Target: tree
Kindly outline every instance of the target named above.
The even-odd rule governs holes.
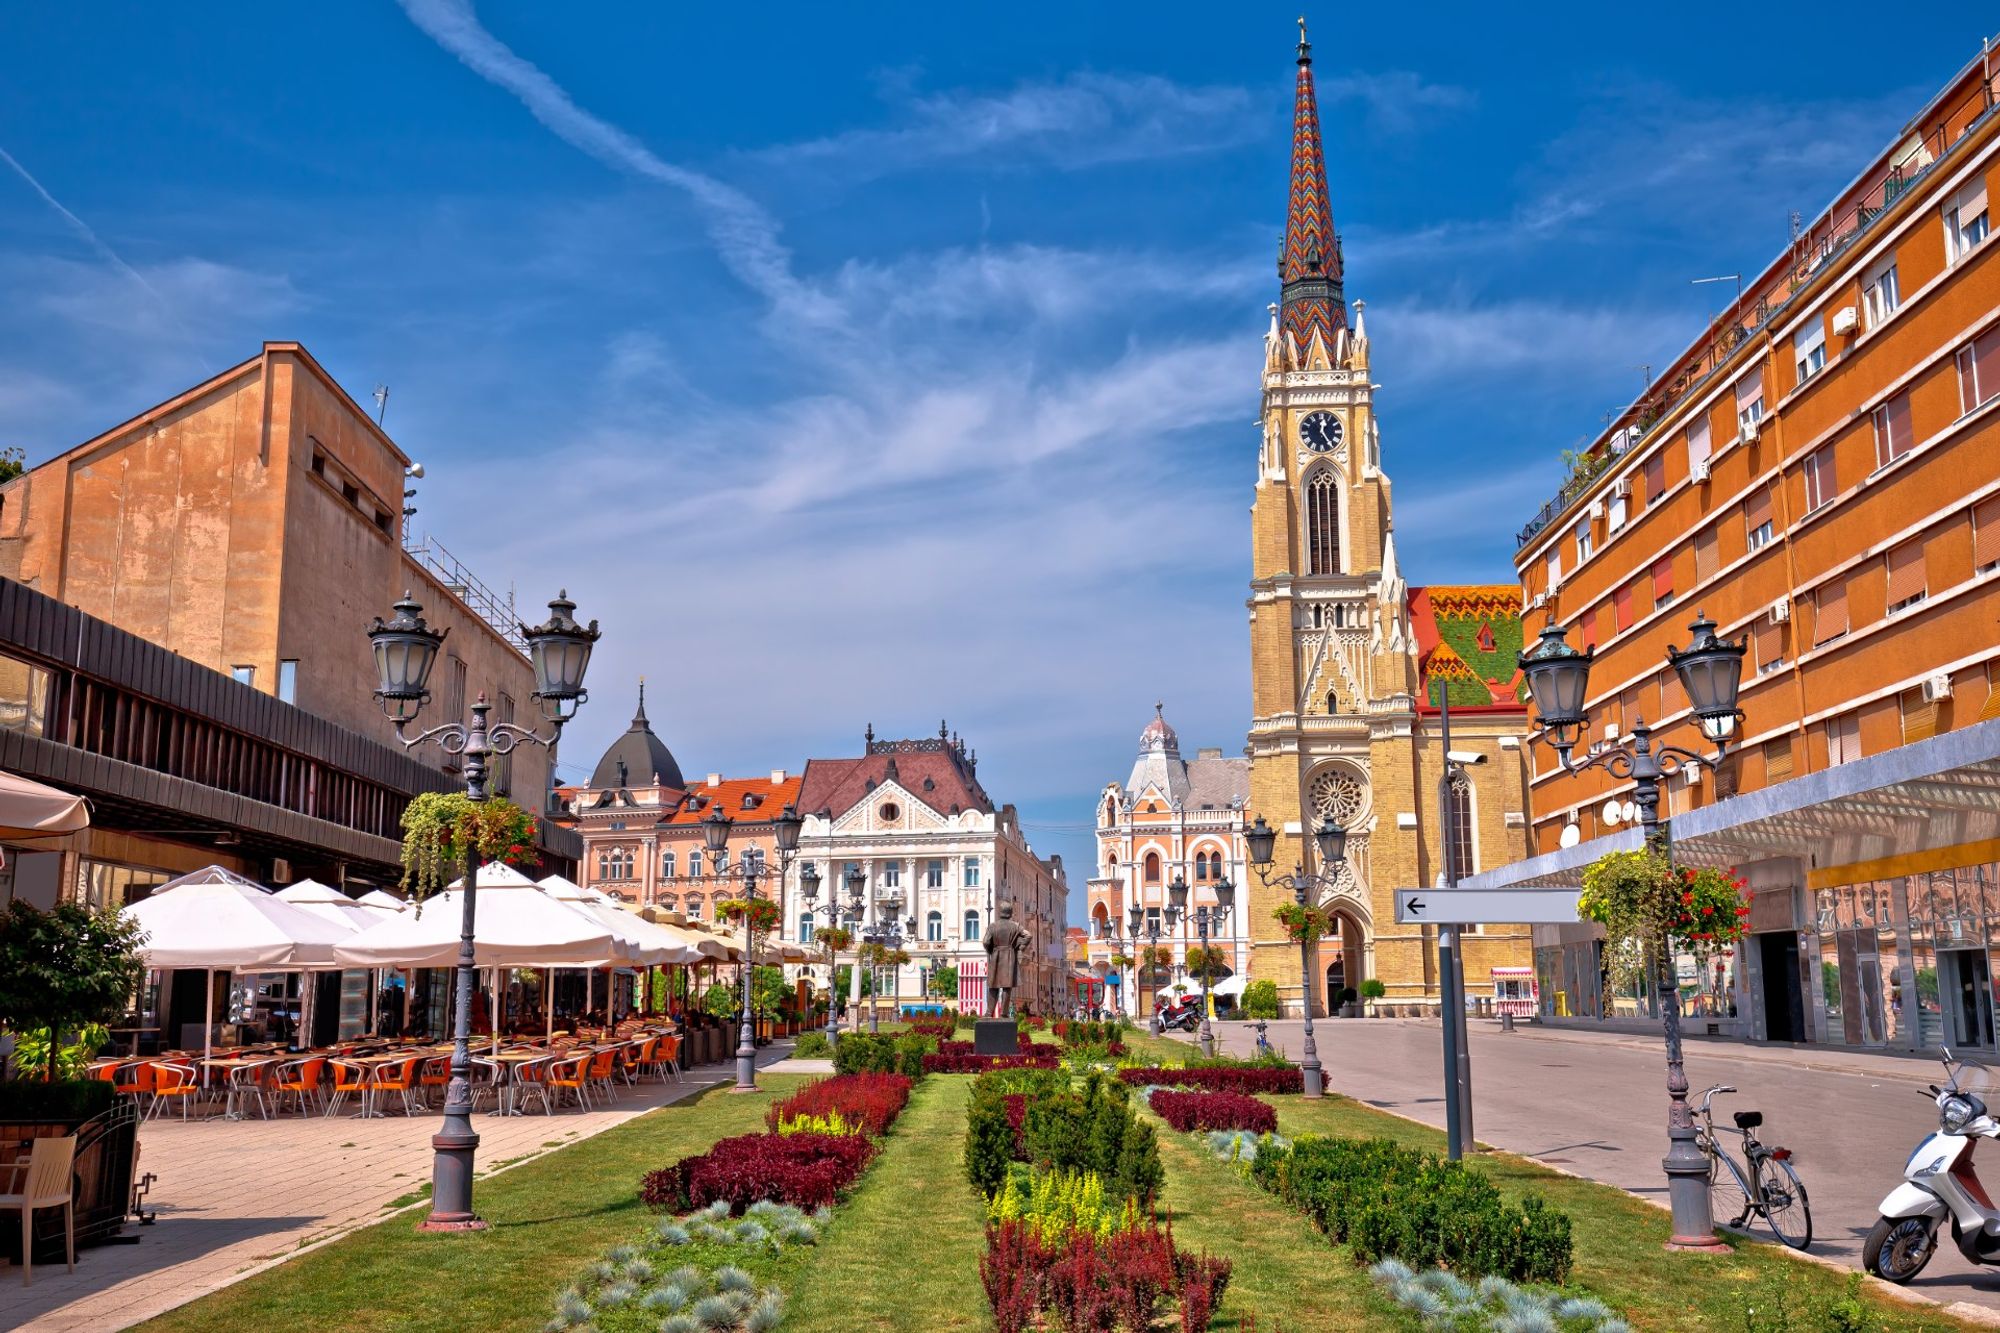
[[[947,966],[940,966],[931,973],[930,983],[932,995],[942,998],[955,998],[959,992],[959,975],[957,967]]]
[[[0,447],[0,482],[9,481],[21,475],[25,470],[25,451],[19,446]]]
[[[1252,981],[1246,985],[1243,996],[1243,1008],[1246,1015],[1253,1019],[1275,1019],[1279,1013],[1279,1005],[1277,989],[1274,981],[1267,978]]]
[[[777,966],[758,966],[753,970],[752,991],[755,1012],[758,1016],[767,1017],[778,1012],[782,1006],[792,998],[795,992],[792,986],[786,982],[782,968]]]
[[[850,994],[851,980],[851,966],[847,964],[839,964],[835,971],[835,992],[844,996]],[[873,974],[864,966],[862,974],[861,995],[868,996],[873,994]]]
[[[26,1036],[46,1031],[50,1050],[60,1046],[63,1035],[88,1024],[105,1024],[125,1013],[146,969],[138,952],[144,936],[137,922],[115,910],[95,911],[75,903],[63,903],[45,912],[17,899],[0,916],[0,1026]],[[38,1072],[53,1080],[56,1061],[45,1057]]]

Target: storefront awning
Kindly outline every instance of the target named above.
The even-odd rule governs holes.
[[[2000,719],[1993,719],[1673,816],[1669,824],[1676,859],[1685,863],[1731,866],[1784,857],[1802,860],[1808,871],[1871,863],[2000,839]],[[1606,852],[1637,849],[1642,843],[1638,828],[1630,827],[1585,843],[1465,877],[1464,888],[1576,887],[1583,869]]]

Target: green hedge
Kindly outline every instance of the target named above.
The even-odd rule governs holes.
[[[835,1071],[840,1074],[863,1073],[898,1073],[915,1080],[923,1079],[923,1056],[937,1051],[937,1040],[915,1033],[891,1034],[842,1034],[834,1050]]]
[[[822,1031],[809,1031],[798,1036],[792,1055],[796,1058],[826,1058],[832,1054],[831,1047],[827,1034]]]
[[[112,1084],[106,1080],[91,1079],[70,1081],[10,1080],[0,1081],[0,1124],[36,1121],[84,1121],[110,1109],[116,1098]]]
[[[1416,1269],[1441,1265],[1468,1277],[1495,1275],[1518,1281],[1562,1284],[1569,1275],[1573,1260],[1570,1218],[1530,1195],[1519,1207],[1506,1203],[1490,1178],[1457,1162],[1402,1147],[1390,1140],[1303,1136],[1288,1147],[1273,1145],[1260,1151],[1247,1169],[1253,1180],[1309,1215],[1335,1243],[1347,1243],[1362,1264],[1393,1257]]]
[[[1064,1071],[1017,1069],[984,1074],[974,1081],[969,1107],[965,1160],[968,1177],[990,1198],[1004,1185],[1012,1161],[1023,1160],[1040,1169],[1097,1173],[1103,1180],[1107,1195],[1150,1203],[1165,1180],[1154,1129],[1135,1115],[1125,1085],[1094,1072],[1076,1087]]]

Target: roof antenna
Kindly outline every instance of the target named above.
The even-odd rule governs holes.
[[[377,384],[374,389],[372,395],[377,404],[378,409],[377,422],[378,428],[381,426],[386,413],[386,405],[390,392],[389,387],[385,384]]]

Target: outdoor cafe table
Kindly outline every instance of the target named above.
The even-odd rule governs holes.
[[[240,1088],[233,1076],[234,1070],[253,1069],[274,1065],[280,1062],[280,1057],[274,1055],[214,1057],[197,1060],[204,1070],[219,1070],[223,1072],[226,1084],[225,1110],[222,1119],[241,1120],[246,1118],[239,1106],[237,1099]],[[203,1081],[207,1087],[206,1072]]]
[[[495,1071],[496,1107],[487,1113],[492,1115],[517,1116],[525,1114],[518,1103],[519,1071],[523,1065],[555,1057],[559,1053],[550,1049],[509,1050],[477,1057],[481,1061],[491,1064]]]

